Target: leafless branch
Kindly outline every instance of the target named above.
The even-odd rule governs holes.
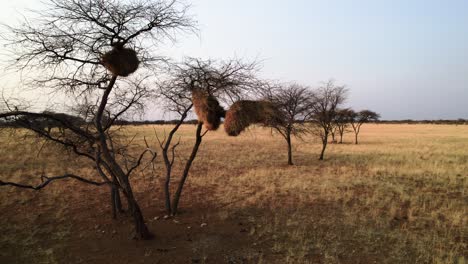
[[[20,188],[24,188],[28,189],[39,190],[45,187],[50,183],[57,180],[65,179],[69,178],[74,179],[81,182],[93,185],[98,186],[109,184],[111,184],[111,182],[97,182],[72,174],[65,174],[65,175],[49,177],[47,176],[41,176],[41,184],[35,186],[31,185],[17,183],[11,182],[5,182],[0,180],[0,186],[12,186]]]

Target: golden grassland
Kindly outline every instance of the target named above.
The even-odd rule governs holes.
[[[346,144],[329,144],[324,161],[317,160],[321,148],[319,141],[311,137],[293,141],[294,166],[287,166],[286,144],[282,138],[265,128],[253,128],[237,137],[227,137],[222,130],[208,133],[205,137],[190,174],[181,202],[181,209],[196,215],[196,211],[189,210],[202,205],[209,207],[200,216],[207,221],[234,221],[239,217],[248,223],[249,246],[262,249],[261,253],[246,253],[249,263],[467,263],[468,252],[468,126],[442,125],[406,125],[370,124],[363,126],[359,145],[352,144],[353,134],[345,135]],[[3,131],[0,138],[0,179],[35,182],[41,173],[58,174],[68,171],[83,175],[94,175],[92,167],[80,160],[56,154],[51,146],[41,147],[40,140],[30,145],[31,139],[10,135],[8,131]],[[152,206],[163,207],[161,188],[163,173],[162,159],[158,157],[155,175],[147,169],[132,176],[136,191],[144,208]],[[43,205],[29,214],[40,214],[43,209],[59,218],[67,214],[67,207],[59,204],[75,203],[82,198],[73,195],[59,184],[55,183],[40,192],[50,198],[43,198]],[[142,146],[132,146],[132,151],[142,150],[144,136],[156,150],[155,130],[162,139],[172,126],[128,126],[124,133]],[[181,143],[177,150],[177,166],[174,172],[174,183],[178,180],[183,162],[188,156],[194,141],[195,125],[183,125],[177,135]],[[36,199],[30,191],[22,191],[4,186],[0,191],[0,210],[11,210]],[[22,236],[22,242],[16,241],[14,231],[5,232],[12,220],[2,216],[3,234],[0,238],[0,249],[16,244],[27,245],[32,252],[39,242],[30,235]],[[54,227],[45,225],[47,231],[65,241],[70,227],[63,227],[54,231]],[[54,253],[46,252],[46,259],[50,260]],[[12,230],[22,230],[16,222]],[[28,221],[32,225],[35,218],[31,216]],[[30,179],[23,175],[37,175]]]

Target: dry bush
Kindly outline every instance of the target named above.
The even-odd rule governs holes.
[[[202,122],[207,130],[217,130],[221,123],[221,118],[225,116],[225,111],[220,105],[217,99],[213,96],[203,92],[199,90],[192,90],[192,101],[199,121]]]
[[[225,121],[224,126],[226,133],[230,136],[237,136],[250,125],[258,123],[262,124],[266,126],[270,126],[283,122],[282,114],[274,104],[268,101],[259,101],[241,100],[234,103],[226,113]]]
[[[125,77],[136,71],[140,63],[137,57],[136,53],[133,49],[118,47],[114,47],[112,50],[106,53],[102,57],[102,64],[111,72],[115,75],[121,76]]]

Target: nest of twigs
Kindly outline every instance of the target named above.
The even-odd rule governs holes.
[[[192,100],[195,110],[195,112],[198,118],[199,122],[202,122],[207,130],[217,130],[221,123],[221,118],[225,116],[225,111],[218,101],[215,97],[204,92],[196,89],[192,91]]]
[[[105,68],[109,70],[113,74],[118,76],[122,76],[126,77],[137,70],[140,62],[139,61],[136,53],[133,49],[120,47],[116,46],[112,50],[108,52],[103,55],[101,61]]]
[[[261,124],[265,126],[273,126],[279,124],[283,121],[282,114],[274,104],[268,101],[259,101],[241,100],[234,103],[226,113],[225,117],[224,128],[226,132],[229,136],[237,136],[249,126],[253,124]]]

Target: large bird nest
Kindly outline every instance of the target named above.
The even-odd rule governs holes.
[[[103,55],[101,61],[104,66],[107,69],[115,75],[119,76],[123,76],[125,77],[136,71],[140,63],[137,56],[136,52],[132,49],[115,46],[112,50],[108,52]]]
[[[234,103],[226,113],[225,117],[224,128],[226,132],[229,136],[237,136],[249,126],[252,124],[261,124],[265,126],[274,126],[283,122],[282,114],[274,104],[268,101],[258,101],[242,100]]]
[[[221,107],[219,103],[215,97],[195,88],[192,92],[192,100],[199,122],[202,122],[207,130],[217,130],[221,123],[221,118],[225,116],[225,110]]]

